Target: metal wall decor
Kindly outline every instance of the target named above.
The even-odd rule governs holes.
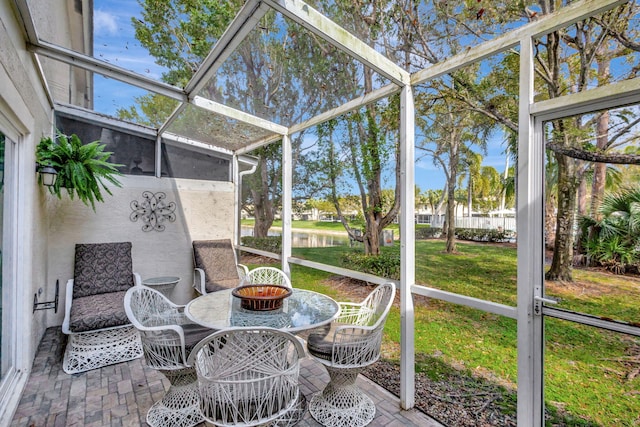
[[[142,194],[143,200],[140,202],[136,200],[132,201],[130,205],[132,210],[130,217],[131,221],[135,222],[141,218],[143,222],[142,230],[146,232],[154,230],[161,232],[165,230],[164,221],[174,222],[176,218],[175,213],[176,206],[175,202],[169,202],[165,201],[167,195],[163,192],[154,193],[150,191],[144,191]]]

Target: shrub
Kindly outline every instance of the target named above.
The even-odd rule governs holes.
[[[460,240],[475,241],[496,243],[508,241],[514,235],[510,232],[496,229],[480,229],[460,228],[456,228],[455,231],[456,238]]]
[[[353,251],[344,253],[341,258],[341,264],[346,268],[390,279],[398,280],[400,277],[400,258],[399,253],[390,253],[384,252],[379,255],[375,256]]]
[[[583,252],[589,265],[601,266],[617,274],[623,274],[637,271],[640,264],[640,214],[637,207],[640,202],[640,188],[622,189],[619,193],[606,194],[598,210],[598,216],[590,217],[586,216],[579,219],[579,223],[581,239],[577,252]]]
[[[422,240],[435,238],[439,238],[442,234],[442,228],[438,227],[432,227],[429,226],[425,227],[416,227],[415,234],[415,238],[418,240]]]
[[[260,238],[255,237],[251,236],[245,236],[241,238],[241,242],[243,246],[245,246],[274,253],[281,254],[281,236],[271,236]]]

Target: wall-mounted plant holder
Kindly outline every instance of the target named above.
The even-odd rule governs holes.
[[[59,280],[56,280],[55,295],[54,300],[50,301],[38,302],[38,293],[34,293],[33,310],[33,314],[35,311],[42,310],[53,309],[56,314],[58,309],[59,295]]]

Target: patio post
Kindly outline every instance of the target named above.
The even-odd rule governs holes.
[[[282,231],[282,251],[281,268],[290,279],[291,276],[289,263],[288,261],[292,254],[292,238],[291,234],[292,204],[292,176],[293,172],[292,163],[292,154],[291,139],[287,133],[282,140]]]
[[[160,179],[161,175],[161,168],[162,162],[161,164],[162,156],[162,137],[160,133],[156,138],[155,151],[155,177]]]
[[[544,227],[544,144],[541,125],[535,126],[533,117],[530,113],[530,106],[534,99],[533,41],[531,36],[524,36],[520,44],[520,77],[517,181],[517,344],[518,366],[517,407],[517,424],[524,426],[542,426],[544,405],[543,392],[543,323],[542,316],[534,312],[534,297],[543,293],[544,245],[543,239]]]
[[[234,187],[234,210],[233,208],[234,215],[233,242],[235,248],[241,245],[241,206],[242,204],[241,199],[242,193],[241,184],[242,182],[239,167],[238,154],[232,155],[231,170]]]
[[[414,311],[411,287],[415,284],[415,198],[414,194],[415,180],[415,162],[414,158],[415,136],[414,98],[411,84],[407,84],[403,88],[401,94],[400,119],[400,156],[401,178],[400,240],[401,250],[400,293],[401,326],[400,387],[400,403],[403,409],[409,409],[415,406],[415,348]]]

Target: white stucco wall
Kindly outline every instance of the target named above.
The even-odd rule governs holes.
[[[64,302],[66,281],[73,276],[74,247],[76,243],[90,243],[131,241],[134,271],[139,273],[143,279],[158,276],[177,276],[181,278],[172,295],[173,301],[183,304],[189,301],[193,295],[192,284],[193,271],[192,250],[191,240],[226,238],[233,238],[233,184],[229,182],[202,181],[141,176],[125,176],[120,178],[123,188],[112,188],[113,196],[105,195],[105,203],[97,203],[95,212],[77,200],[71,201],[66,194],[61,200],[49,194],[47,202],[50,220],[49,241],[48,282],[52,287],[59,278],[61,288],[60,299]],[[166,193],[166,202],[176,202],[176,222],[165,222],[166,229],[162,231],[142,231],[142,220],[131,222],[131,201],[143,201],[142,194],[145,191]],[[57,315],[50,317],[48,326],[61,325],[65,308],[61,307]]]
[[[36,182],[35,163],[35,147],[41,136],[51,133],[52,109],[42,84],[32,54],[27,51],[22,27],[12,6],[13,2],[0,2],[0,130],[9,136],[12,142],[6,147],[5,168],[3,243],[3,346],[3,361],[13,359],[11,375],[3,378],[0,406],[0,425],[10,420],[29,372],[38,345],[45,330],[47,313],[43,311],[32,312],[34,292],[46,282],[47,246],[47,219],[44,208],[44,194]]]

